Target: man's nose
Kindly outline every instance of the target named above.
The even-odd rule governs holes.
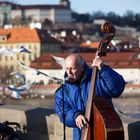
[[[72,72],[70,68],[68,71],[68,74],[72,74]]]

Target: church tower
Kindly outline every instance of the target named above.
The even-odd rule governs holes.
[[[64,6],[68,8],[70,8],[70,1],[68,0],[60,0],[60,5]]]

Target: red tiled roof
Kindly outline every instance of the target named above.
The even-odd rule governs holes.
[[[82,47],[87,47],[94,48],[98,48],[100,42],[92,42],[90,43],[84,42],[79,45]]]
[[[111,52],[109,53],[108,53],[106,57],[102,57],[102,58],[106,64],[110,65],[113,68],[140,68],[140,59],[135,58],[131,60],[132,55],[136,54],[136,52]],[[57,62],[50,56],[51,54],[42,54],[41,56],[31,63],[31,66],[38,69],[61,69],[61,68]],[[78,53],[82,56],[89,66],[91,66],[92,61],[95,56],[95,53]],[[58,54],[52,54],[54,55],[60,57],[66,58],[70,53],[64,53],[66,54],[60,53],[56,53]]]
[[[32,62],[30,66],[33,68],[41,69],[39,68],[44,69],[62,69],[60,65],[55,61],[51,55],[58,56],[65,58],[67,57],[67,54],[51,54],[45,53],[43,54],[38,58]]]
[[[8,43],[12,43],[25,42],[40,42],[40,40],[36,29],[32,29],[24,27],[20,28],[16,28],[6,29],[0,28],[0,33],[1,37],[3,35],[10,35],[8,36],[7,36],[7,40],[4,42]]]

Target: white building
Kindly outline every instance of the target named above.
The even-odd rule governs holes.
[[[71,17],[71,13],[70,4],[69,0],[60,0],[60,4],[58,5],[22,5],[6,1],[4,1],[0,2],[0,26],[3,26],[4,24],[8,24],[11,20],[20,21],[28,20],[32,22],[45,22],[45,20],[48,20],[52,22],[53,24],[58,23],[67,23],[71,22],[72,18]]]
[[[120,74],[122,75],[126,83],[130,84],[134,84],[139,85],[140,83],[140,62],[139,55],[135,55],[138,53],[134,52],[118,52],[114,53],[108,53],[107,56],[102,58],[104,60],[105,64],[109,65],[111,67]],[[64,71],[60,66],[58,67],[57,63],[52,59],[50,58],[49,54],[46,54],[42,55],[33,62],[31,63],[31,67],[38,69],[42,72],[43,72],[51,76],[61,79],[63,79]],[[47,84],[48,83],[50,79],[49,78],[42,75],[38,76],[34,76],[30,73],[27,70],[25,77],[26,75],[26,80],[33,80],[40,84],[41,80],[44,84]],[[80,53],[80,54],[85,60],[90,67],[94,56],[94,53]],[[65,58],[70,54],[68,53],[64,53],[66,54],[54,54],[57,56]],[[134,56],[136,57],[131,57]]]

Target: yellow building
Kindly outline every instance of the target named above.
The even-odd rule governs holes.
[[[21,46],[23,46],[31,52],[32,53],[21,53],[15,54],[11,56],[7,56],[0,54],[0,61],[1,67],[9,69],[12,71],[20,71],[22,69],[18,62],[17,61],[18,59],[23,62],[27,65],[30,65],[30,62],[34,60],[36,58],[40,56],[41,49],[41,45],[39,36],[37,30],[38,29],[22,28],[14,28],[10,29],[0,29],[0,48],[5,48],[3,47],[10,49],[17,48]]]

